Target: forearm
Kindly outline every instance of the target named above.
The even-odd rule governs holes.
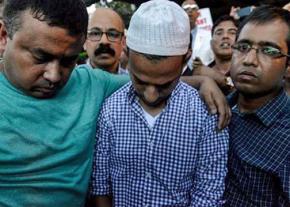
[[[181,76],[181,80],[191,86],[197,89],[199,89],[202,83],[207,77],[196,75],[194,76]]]
[[[201,68],[203,69],[199,69],[194,71],[194,75],[205,76],[206,76],[212,79],[217,83],[220,88],[222,88],[227,87],[226,82],[226,76],[210,68]]]

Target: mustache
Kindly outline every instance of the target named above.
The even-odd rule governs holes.
[[[115,56],[115,52],[112,48],[111,49],[109,45],[102,44],[101,43],[97,49],[96,49],[94,53],[96,57],[98,55],[99,55],[103,53],[107,53],[111,55],[111,56]]]

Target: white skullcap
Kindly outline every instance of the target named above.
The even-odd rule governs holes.
[[[190,25],[188,16],[184,10],[176,3],[166,0],[152,0],[142,4],[132,16],[127,34],[127,38],[126,41],[129,48],[137,52],[154,55],[167,56],[184,55],[188,51],[190,39]]]

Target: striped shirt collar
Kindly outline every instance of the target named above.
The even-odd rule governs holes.
[[[276,121],[279,117],[282,112],[283,114],[285,110],[290,110],[288,102],[289,102],[289,99],[286,94],[284,90],[281,90],[279,94],[270,101],[256,110],[255,112],[249,114],[244,113],[240,113],[237,107],[234,107],[238,105],[237,104],[238,96],[238,92],[235,92],[229,95],[228,98],[229,104],[232,108],[233,113],[237,113],[239,116],[254,115],[266,126],[268,127]]]

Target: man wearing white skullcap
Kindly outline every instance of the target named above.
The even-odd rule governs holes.
[[[103,106],[97,128],[97,140],[91,193],[96,197],[97,206],[137,207],[144,206],[152,207],[167,206],[192,206],[201,207],[218,206],[222,204],[221,198],[224,190],[224,178],[226,174],[227,151],[228,145],[228,130],[216,131],[217,117],[211,115],[207,112],[206,107],[199,97],[197,91],[179,80],[181,75],[183,65],[187,58],[190,33],[190,28],[188,16],[180,6],[173,2],[165,0],[153,0],[142,4],[132,17],[128,31],[127,40],[130,74],[132,81],[126,85],[110,97]]]

